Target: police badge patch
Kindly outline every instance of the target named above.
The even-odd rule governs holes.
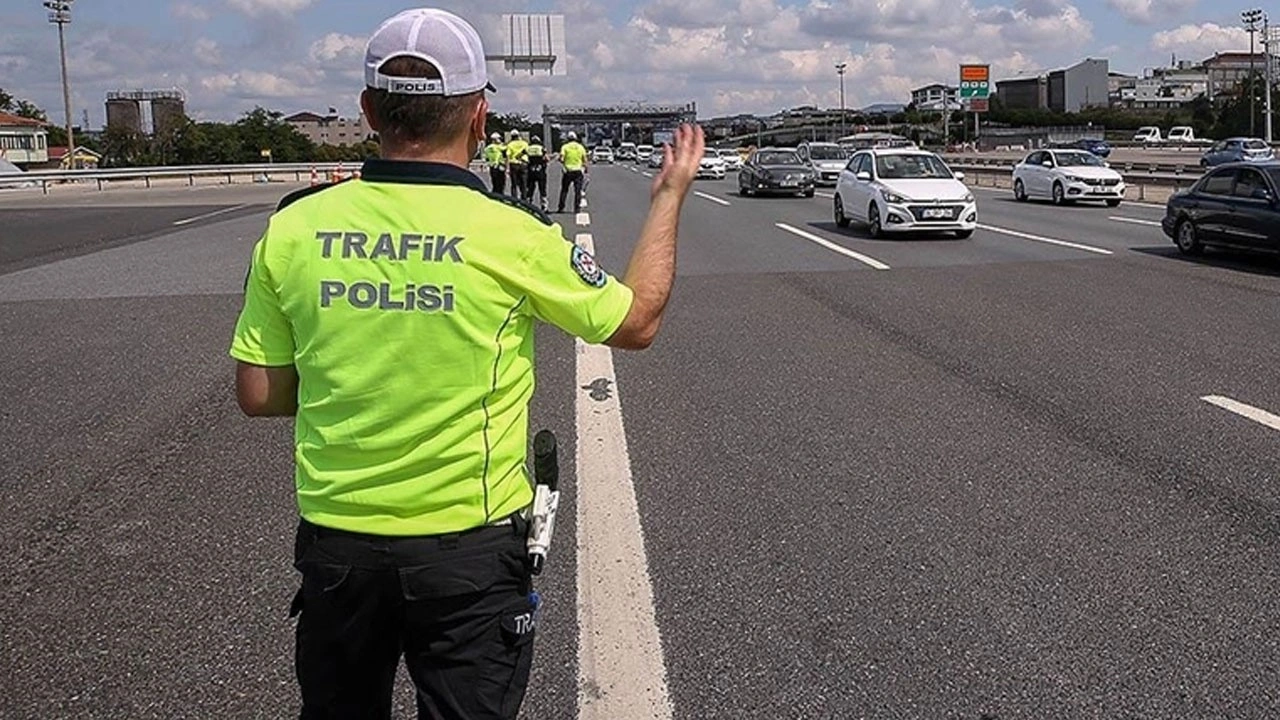
[[[574,245],[571,255],[571,265],[575,271],[584,282],[593,287],[603,287],[606,282],[606,276],[604,272],[598,265],[592,255],[580,246]]]

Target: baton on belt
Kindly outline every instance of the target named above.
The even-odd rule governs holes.
[[[551,542],[559,499],[558,480],[557,440],[550,430],[541,430],[534,437],[534,465],[535,493],[527,542],[527,550],[530,557],[532,574],[540,574],[544,566]]]

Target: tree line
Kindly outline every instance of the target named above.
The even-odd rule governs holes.
[[[379,145],[375,135],[354,144],[340,146],[315,143],[285,121],[283,113],[258,106],[245,113],[233,123],[198,121],[185,117],[150,135],[117,126],[108,128],[100,134],[77,134],[76,144],[101,153],[101,167],[133,167],[146,166],[243,164],[256,163],[359,162],[379,155]],[[48,123],[47,114],[32,102],[17,98],[0,88],[0,111]],[[505,132],[511,129],[529,130],[534,126],[524,114],[489,114],[488,124],[490,132]],[[67,142],[65,129],[51,124],[46,126],[50,147],[65,146]],[[271,151],[269,159],[262,154],[265,149]]]

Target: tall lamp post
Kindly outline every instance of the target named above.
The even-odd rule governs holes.
[[[1256,8],[1241,12],[1241,17],[1244,27],[1250,35],[1250,67],[1248,89],[1250,104],[1250,136],[1256,135],[1255,119],[1256,119],[1254,83],[1255,65],[1255,34],[1259,28],[1259,23],[1263,21],[1265,16],[1262,10]],[[1266,90],[1270,95],[1270,86]]]
[[[72,117],[66,55],[64,25],[71,23],[71,8],[74,0],[46,0],[43,4],[49,11],[48,20],[58,26],[61,64],[61,71],[65,119],[65,128],[67,136],[69,169],[74,169],[75,157],[75,145],[72,127]]]
[[[846,134],[845,90],[844,81],[844,77],[847,67],[847,62],[841,62],[834,65],[839,76],[840,94],[840,125],[841,129],[840,136],[842,139]]]

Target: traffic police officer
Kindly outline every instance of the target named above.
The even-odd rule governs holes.
[[[545,149],[538,136],[533,136],[526,150],[526,155],[528,163],[528,189],[524,199],[531,203],[537,203],[544,212],[547,208],[547,169],[548,161]],[[534,200],[536,193],[538,200]]]
[[[577,141],[577,134],[571,130],[566,136],[567,142],[562,145],[559,155],[564,170],[561,180],[557,212],[564,213],[568,189],[571,184],[574,190],[574,214],[580,212],[583,193],[587,159],[587,149]]]
[[[506,146],[506,154],[508,169],[508,174],[511,180],[513,195],[523,200],[528,199],[527,160],[527,150],[529,143],[521,138],[520,131],[512,131],[512,136]]]
[[[490,142],[485,146],[484,156],[489,169],[492,189],[494,193],[501,194],[505,191],[506,171],[506,148],[501,139],[501,135],[496,132],[491,135]]]
[[[295,487],[300,515],[294,561],[303,578],[291,611],[298,616],[295,656],[304,718],[390,718],[392,686],[401,655],[416,687],[420,717],[453,720],[515,719],[528,681],[537,614],[525,541],[532,491],[526,465],[529,402],[533,391],[534,320],[546,321],[588,342],[641,350],[654,341],[673,285],[679,215],[704,151],[701,129],[683,126],[652,189],[650,210],[623,281],[607,274],[538,209],[488,191],[466,168],[485,136],[487,74],[481,38],[466,21],[442,10],[420,9],[401,12],[381,25],[367,41],[362,109],[381,141],[381,158],[365,162],[361,178],[302,190],[283,199],[253,251],[243,304],[231,345],[239,406],[250,416],[294,416]]]

